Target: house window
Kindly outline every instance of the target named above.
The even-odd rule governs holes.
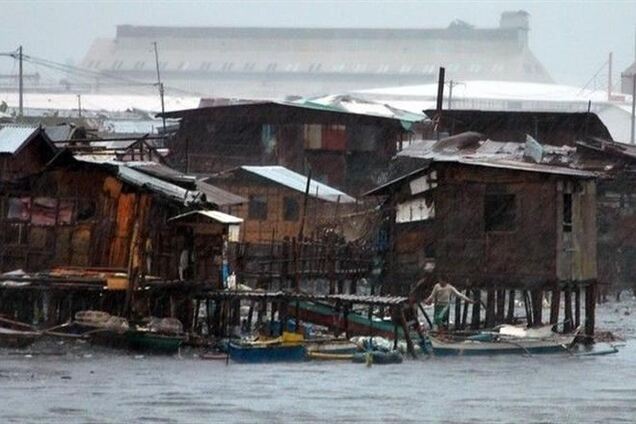
[[[514,231],[516,226],[516,196],[513,194],[487,194],[485,197],[484,213],[485,229],[486,232],[502,231]]]
[[[298,201],[292,197],[284,197],[283,202],[283,219],[286,221],[298,221],[300,213],[300,209]]]
[[[572,193],[563,193],[563,232],[572,232]]]
[[[267,200],[265,196],[261,195],[249,195],[248,214],[248,218],[255,220],[266,220],[268,215]]]

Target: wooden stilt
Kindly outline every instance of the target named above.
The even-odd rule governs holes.
[[[572,302],[571,289],[569,285],[564,289],[564,327],[563,329],[565,333],[571,332],[574,324],[572,310]]]
[[[406,341],[407,345],[407,349],[410,355],[415,359],[417,358],[417,355],[415,351],[414,347],[407,324],[404,313],[403,309],[400,309],[400,318]]]
[[[591,337],[594,335],[595,323],[596,294],[597,288],[597,283],[593,282],[586,287],[585,296],[586,305],[585,308],[585,334]],[[590,338],[589,341],[591,342],[594,340]]]
[[[455,302],[454,327],[457,330],[461,329],[461,299],[457,298],[456,297]]]
[[[580,289],[578,286],[574,289],[575,301],[575,311],[574,309],[575,316],[574,323],[574,327],[577,328],[581,325],[581,308]]]
[[[514,322],[515,308],[515,302],[516,294],[515,290],[511,290],[509,291],[508,302],[508,308],[506,316],[506,322],[511,324]]]
[[[466,327],[467,319],[468,315],[468,311],[470,303],[468,301],[464,301],[464,305],[462,314],[461,329],[465,329]],[[466,291],[465,289],[464,294],[468,296],[469,293],[467,289]]]
[[[477,302],[473,304],[472,308],[471,325],[471,329],[475,330],[480,328],[481,312],[481,305],[480,303],[481,293],[479,289],[473,290],[473,294],[472,298]]]
[[[253,313],[253,312],[255,308],[255,302],[256,301],[252,300],[249,307],[247,318],[246,327],[247,332],[251,332],[252,327]]]
[[[531,292],[532,298],[533,325],[534,326],[541,326],[542,324],[543,297],[543,290],[534,290]]]
[[[533,326],[532,306],[529,294],[527,290],[523,290],[523,298],[526,315],[527,327],[529,327]]]
[[[488,328],[493,328],[495,321],[495,303],[496,305],[495,296],[495,290],[487,290],[486,312],[486,316],[485,327]]]
[[[500,324],[504,322],[505,318],[505,290],[497,290],[496,295],[496,311],[495,324]]]
[[[557,324],[559,320],[560,300],[560,295],[561,291],[557,284],[557,287],[553,288],[551,298],[550,320],[550,324]]]

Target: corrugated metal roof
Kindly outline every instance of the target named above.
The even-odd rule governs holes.
[[[199,192],[187,190],[174,184],[165,181],[133,169],[123,164],[118,164],[118,176],[124,181],[141,188],[145,188],[164,195],[175,200],[182,202],[186,205],[196,203],[200,195]]]
[[[0,154],[4,153],[13,154],[17,153],[22,147],[40,128],[36,126],[7,125],[0,128]]]
[[[447,162],[503,169],[552,174],[567,176],[573,176],[583,178],[594,178],[598,175],[593,172],[586,171],[564,167],[555,166],[510,160],[479,160],[467,158],[452,158],[447,160],[443,158],[438,158],[433,162]]]
[[[197,190],[205,194],[207,201],[212,203],[218,206],[227,206],[239,204],[247,202],[247,199],[229,192],[210,184],[200,180],[196,181]]]
[[[126,162],[127,166],[135,169],[141,172],[154,176],[163,180],[172,182],[178,184],[193,184],[196,178],[182,173],[179,171],[159,163],[150,161],[139,161],[133,162]]]
[[[139,171],[129,166],[128,163],[111,160],[104,158],[91,155],[77,155],[73,157],[78,161],[103,165],[114,166],[117,170],[117,176],[123,181],[137,187],[146,189],[165,196],[171,199],[187,205],[193,204],[201,202],[202,193],[198,191],[185,189],[177,185],[154,176]]]
[[[281,166],[242,166],[241,169],[297,191],[304,193],[307,185],[307,177]],[[309,194],[312,197],[318,198],[322,200],[330,202],[351,203],[356,201],[354,198],[341,191],[312,179],[310,183]]]
[[[168,219],[168,221],[173,221],[180,220],[184,218],[196,215],[200,215],[218,222],[222,224],[232,225],[241,224],[243,221],[243,219],[232,215],[226,214],[222,212],[214,210],[197,210],[181,214],[174,217]]]
[[[54,142],[62,142],[70,140],[71,137],[76,128],[74,125],[68,124],[61,124],[57,125],[52,125],[44,127],[44,130],[48,137]]]
[[[578,177],[579,178],[594,178],[598,175],[593,172],[565,167],[531,163],[516,160],[500,159],[481,159],[452,156],[445,157],[439,156],[428,160],[427,164],[415,170],[400,176],[365,193],[364,196],[377,196],[387,194],[389,188],[403,181],[415,176],[428,169],[433,163],[456,163],[466,165],[503,169],[508,170],[552,174],[557,175]]]

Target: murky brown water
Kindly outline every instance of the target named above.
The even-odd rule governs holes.
[[[574,358],[566,355],[520,357],[440,358],[367,368],[363,365],[344,363],[314,363],[263,365],[227,365],[222,361],[201,361],[186,352],[180,357],[141,357],[94,349],[85,345],[44,346],[48,351],[71,352],[61,356],[28,356],[0,350],[0,422],[107,423],[138,422],[179,423],[242,422],[506,422],[635,422],[636,413],[636,303],[633,299],[620,304],[610,303],[599,307],[599,325],[628,337],[628,342],[619,354],[597,357]]]

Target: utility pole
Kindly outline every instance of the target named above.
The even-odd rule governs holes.
[[[608,86],[607,91],[608,101],[611,101],[612,83],[612,65],[613,53],[611,52],[609,53],[608,66]]]
[[[438,83],[438,87],[436,103],[436,109],[437,129],[436,127],[437,136],[438,142],[440,138],[440,133],[442,126],[442,120],[443,98],[444,86],[445,72],[445,68],[440,66],[439,70]]]
[[[79,94],[77,95],[78,107],[78,117],[80,118],[82,117],[81,98],[81,94]]]
[[[21,117],[23,116],[23,49],[20,45],[18,50],[19,70],[19,111],[18,116]]]
[[[161,103],[162,122],[164,138],[166,134],[166,122],[164,114],[165,114],[164,95],[164,87],[160,77],[160,70],[158,56],[158,52],[157,43],[153,42],[155,56],[156,66],[157,80],[157,84],[159,91]]]
[[[635,144],[635,131],[636,109],[636,72],[632,77],[632,98],[631,121],[631,135],[630,140],[631,144]]]

